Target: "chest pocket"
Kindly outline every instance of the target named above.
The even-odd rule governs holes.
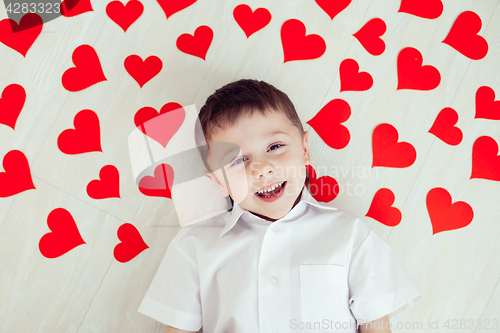
[[[352,316],[348,304],[349,291],[347,283],[347,270],[344,266],[328,264],[324,265],[313,264],[311,265],[300,265],[300,286],[301,308],[301,318],[302,322],[319,322],[322,326],[326,319],[329,328],[339,328],[343,326],[345,328],[349,327]],[[336,321],[340,324],[335,325]]]

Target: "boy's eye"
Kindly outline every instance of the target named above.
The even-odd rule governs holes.
[[[232,163],[231,166],[233,166],[241,163],[246,157],[242,157],[240,158],[239,158]]]
[[[284,144],[280,143],[276,143],[278,144],[274,144],[269,147],[269,150],[274,150],[282,146],[284,146]],[[272,148],[275,147],[275,149]]]

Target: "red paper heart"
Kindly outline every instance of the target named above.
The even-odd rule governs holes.
[[[178,130],[182,124],[185,118],[185,111],[179,103],[166,103],[161,109],[159,114],[153,107],[142,107],[135,115],[134,120],[135,124],[139,130],[152,139],[159,143],[165,148],[169,141]]]
[[[198,27],[194,32],[194,36],[187,33],[181,35],[177,38],[176,45],[179,50],[187,54],[193,55],[205,60],[206,54],[210,46],[213,39],[213,32],[211,28],[203,25]]]
[[[427,208],[431,221],[433,229],[433,235],[443,231],[453,230],[465,227],[471,223],[474,213],[470,205],[463,201],[459,201],[452,204],[452,200],[451,196],[445,188],[434,188],[428,192],[426,199]]]
[[[271,14],[267,9],[263,8],[257,8],[254,13],[249,6],[245,4],[239,4],[233,11],[233,16],[235,20],[244,32],[248,38],[252,34],[266,26],[271,20]]]
[[[91,5],[90,0],[63,0],[60,6],[60,11],[63,16],[68,17],[73,17],[82,14],[86,12],[93,11],[93,9]]]
[[[385,49],[385,42],[379,37],[385,34],[387,28],[385,23],[382,19],[378,18],[374,18],[366,23],[360,30],[353,35],[361,44],[371,55],[377,56],[383,53]]]
[[[176,1],[168,0],[157,0],[157,1],[161,7],[165,14],[167,19],[175,13],[180,11],[195,3],[197,1],[195,0],[174,0]]]
[[[26,97],[26,93],[24,89],[21,85],[15,84],[11,84],[4,89],[1,95],[0,102],[0,123],[8,126],[15,130],[15,125],[25,103]]]
[[[156,56],[151,56],[143,61],[141,57],[137,55],[129,55],[125,60],[124,65],[126,70],[135,80],[139,84],[141,88],[150,80],[158,74],[161,70],[163,65],[161,60]]]
[[[65,89],[74,92],[85,89],[99,82],[107,80],[104,74],[97,54],[92,46],[84,44],[75,49],[72,55],[72,60],[75,66],[68,69],[63,73],[62,79],[62,83]]]
[[[75,129],[68,129],[63,131],[59,136],[57,140],[57,144],[60,151],[66,154],[78,154],[96,151],[102,152],[100,140],[100,130],[99,119],[96,113],[91,110],[87,109],[79,112],[74,118],[73,122]]]
[[[489,180],[500,181],[500,156],[497,155],[499,150],[497,142],[493,138],[486,136],[480,137],[474,142],[472,156],[472,170],[470,179],[475,178],[487,179]]]
[[[80,234],[77,226],[71,214],[66,210],[62,208],[56,208],[50,212],[47,218],[47,225],[51,231],[40,238],[39,245],[39,249],[42,255],[47,258],[56,258],[68,252],[76,247],[85,243]]]
[[[312,196],[319,202],[329,202],[333,200],[338,195],[339,191],[339,187],[338,183],[334,178],[327,176],[323,176],[317,179],[316,178],[316,173],[314,169],[311,165],[306,165],[306,169],[309,175],[309,184],[308,188]]]
[[[357,62],[353,59],[345,59],[340,65],[339,71],[340,73],[341,88],[340,91],[363,91],[367,90],[371,88],[373,84],[373,78],[369,73],[365,72],[359,72],[359,66]]]
[[[27,13],[21,18],[19,26],[14,20],[6,18],[0,21],[0,42],[4,44],[8,47],[20,53],[25,57],[28,51],[40,34],[43,28],[43,21],[41,17],[35,13]]]
[[[351,0],[334,0],[336,1],[328,0],[315,0],[318,5],[327,13],[332,20],[337,15],[346,8],[348,7],[351,2]]]
[[[397,60],[398,78],[398,85],[397,89],[432,90],[439,86],[441,79],[439,71],[434,67],[427,65],[422,67],[423,59],[421,53],[416,49],[409,47],[407,47],[400,52]]]
[[[340,123],[347,121],[352,113],[349,105],[346,101],[339,99],[334,99],[327,104],[310,120],[305,123],[310,124],[313,128],[328,146],[335,149],[342,149],[346,147],[350,140],[350,134],[348,129]]]
[[[114,249],[114,256],[117,261],[124,263],[129,261],[134,258],[140,253],[149,247],[144,241],[139,232],[131,223],[125,223],[118,228],[117,235],[121,243],[117,244]]]
[[[476,109],[475,118],[481,118],[495,120],[500,120],[500,100],[495,101],[495,93],[493,89],[487,86],[482,86],[477,90],[475,99]]]
[[[0,197],[2,198],[9,197],[27,190],[36,189],[33,183],[28,162],[24,154],[18,150],[12,150],[5,155],[2,164],[5,172],[0,172]]]
[[[488,51],[488,42],[481,36],[476,34],[481,30],[482,24],[480,17],[475,13],[471,11],[467,11],[460,14],[456,20],[446,38],[442,42],[449,45],[465,56],[471,59],[476,60],[484,58]]]
[[[324,54],[326,49],[326,44],[322,37],[316,34],[311,34],[306,36],[306,29],[304,24],[300,21],[296,19],[289,19],[282,24],[281,31],[281,37],[284,54],[284,63],[289,61],[314,59],[318,58]]]
[[[433,19],[437,18],[442,14],[443,10],[443,3],[439,0],[402,0],[400,8],[398,12],[402,12],[414,15],[420,17],[429,19]]]
[[[384,123],[377,126],[374,131],[372,140],[373,160],[372,168],[377,166],[401,168],[412,166],[416,159],[416,150],[410,143],[404,142],[398,142],[398,133],[395,127],[386,123]]]
[[[171,166],[167,164],[161,164],[156,166],[154,172],[154,176],[144,176],[139,182],[139,189],[141,193],[148,196],[163,197],[171,199],[171,190],[174,177],[174,172]]]
[[[111,1],[106,7],[106,12],[109,18],[122,28],[124,32],[141,16],[144,10],[144,6],[140,1],[136,0],[129,0],[126,5],[119,1]]]
[[[106,165],[100,170],[99,174],[100,180],[93,180],[88,184],[86,189],[89,196],[94,199],[119,198],[120,198],[119,189],[119,173],[116,167],[112,165]]]
[[[391,190],[386,188],[383,188],[378,190],[375,194],[369,209],[365,216],[370,217],[380,222],[389,227],[393,227],[399,224],[401,220],[402,216],[401,211],[397,208],[392,206],[395,200],[395,196]]]
[[[457,113],[454,109],[450,108],[443,108],[440,112],[436,118],[429,132],[433,134],[444,142],[451,145],[458,145],[462,140],[463,136],[462,132],[459,127],[454,126],[457,122],[459,117]]]

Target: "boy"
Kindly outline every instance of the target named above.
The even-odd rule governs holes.
[[[287,95],[263,81],[242,79],[222,87],[209,97],[199,113],[201,129],[210,150],[201,154],[207,168],[206,174],[217,186],[221,195],[233,199],[233,208],[226,213],[203,222],[194,227],[181,229],[171,242],[139,311],[167,325],[167,332],[195,332],[201,328],[206,333],[273,332],[391,332],[388,320],[418,302],[421,295],[392,249],[376,231],[355,215],[342,210],[317,204],[306,186],[306,167],[310,162],[308,146],[308,132],[303,130],[299,117]],[[239,153],[212,150],[211,142],[230,142],[239,146]],[[221,162],[220,155],[231,154],[231,161]],[[224,165],[223,171],[213,165]]]

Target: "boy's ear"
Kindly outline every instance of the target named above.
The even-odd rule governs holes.
[[[303,143],[304,157],[305,161],[305,165],[309,165],[310,163],[310,158],[308,146],[308,136],[309,132],[308,131],[304,131]]]
[[[204,170],[203,172],[206,177],[210,179],[216,184],[219,189],[221,196],[226,197],[230,194],[229,193],[227,190],[220,182],[214,174],[215,173],[211,173],[207,170]]]

